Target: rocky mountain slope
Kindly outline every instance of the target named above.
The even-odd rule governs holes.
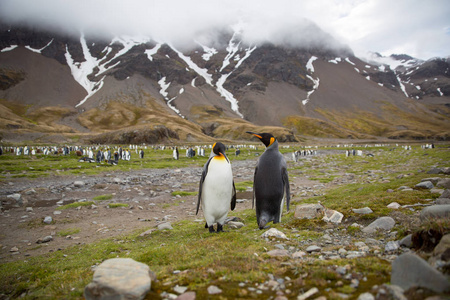
[[[216,30],[205,33],[189,45],[173,45],[141,36],[101,37],[64,35],[26,27],[13,27],[3,24],[0,29],[0,132],[4,141],[22,139],[44,141],[50,140],[69,141],[82,138],[90,142],[118,140],[151,143],[163,141],[207,141],[215,138],[240,139],[245,137],[245,131],[255,129],[275,132],[281,141],[296,141],[305,136],[333,138],[428,138],[444,140],[449,138],[450,88],[449,59],[436,58],[425,62],[404,55],[385,57],[374,54],[370,60],[364,61],[354,56],[352,51],[312,24],[308,30],[318,36],[314,43],[301,44],[301,34],[288,35],[278,43],[252,43],[245,41],[239,28]],[[136,138],[138,131],[150,133],[151,138]]]

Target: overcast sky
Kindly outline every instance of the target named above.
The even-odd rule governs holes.
[[[58,0],[0,0],[0,19],[11,22],[24,22],[56,29],[75,32],[81,30],[103,33],[112,32],[116,34],[149,35],[156,39],[174,41],[192,38],[197,33],[212,27],[235,24],[241,21],[248,37],[257,40],[274,38],[286,29],[301,33],[306,19],[315,22],[318,26],[341,42],[350,46],[357,56],[362,56],[368,51],[379,52],[384,55],[405,53],[417,58],[426,59],[437,56],[446,57],[450,55],[450,0],[219,0]]]

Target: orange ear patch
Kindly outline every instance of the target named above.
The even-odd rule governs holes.
[[[270,142],[269,146],[273,144],[275,140],[275,138],[273,137],[270,138]]]

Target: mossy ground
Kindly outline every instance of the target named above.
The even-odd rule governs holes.
[[[236,230],[225,227],[226,233],[210,234],[200,221],[184,220],[172,224],[174,230],[153,232],[149,235],[141,236],[142,230],[129,235],[99,241],[91,244],[75,246],[45,255],[0,265],[1,293],[13,298],[21,297],[25,299],[48,298],[82,299],[84,287],[92,280],[93,267],[110,258],[129,257],[149,265],[152,271],[156,273],[158,281],[153,283],[147,299],[158,299],[163,291],[173,293],[172,288],[177,285],[186,286],[197,293],[197,299],[215,298],[207,294],[206,288],[214,283],[224,291],[217,298],[230,299],[240,298],[247,299],[275,296],[276,292],[269,289],[260,294],[250,291],[248,287],[256,287],[269,280],[269,274],[283,279],[290,293],[285,295],[293,298],[313,287],[318,287],[320,291],[316,296],[323,295],[330,299],[338,298],[338,293],[345,293],[355,300],[359,294],[370,290],[373,285],[390,282],[390,263],[374,255],[356,259],[320,260],[318,256],[310,255],[306,259],[274,258],[266,254],[277,242],[301,250],[303,241],[317,242],[330,225],[320,220],[298,220],[293,217],[293,210],[282,217],[282,223],[271,225],[288,235],[289,241],[265,240],[260,237],[263,232],[257,228],[254,210],[231,211],[229,216],[236,216],[246,224],[243,228]],[[380,216],[393,214],[385,205],[395,201],[403,205],[418,203],[438,196],[427,191],[401,192],[396,189],[403,185],[413,186],[425,177],[443,177],[443,175],[430,175],[425,172],[432,167],[448,167],[450,152],[447,147],[425,150],[417,146],[410,151],[398,149],[390,151],[390,147],[361,148],[366,153],[374,153],[373,157],[347,157],[342,153],[314,157],[297,163],[289,162],[290,176],[308,176],[318,181],[326,181],[330,188],[323,188],[320,196],[306,197],[293,197],[293,204],[321,202],[325,206],[342,212],[346,218],[362,224]],[[48,173],[55,168],[61,169],[63,174],[69,174],[78,168],[78,163],[71,162],[76,157],[40,157],[40,175]],[[151,150],[147,161],[132,161],[133,167],[180,167],[179,163],[173,164],[168,150],[157,153]],[[0,156],[2,172],[19,174],[24,170],[29,173],[29,167],[21,170],[25,158],[9,156]],[[354,273],[364,278],[356,289],[351,287],[349,281],[341,277],[334,271],[337,266],[346,266]],[[360,208],[368,205],[374,212],[366,216],[359,216],[353,213],[352,208]],[[183,164],[201,166],[207,158],[184,159]],[[347,225],[343,224],[334,228],[359,238],[361,232],[348,230]],[[344,176],[353,176],[347,183],[332,185],[334,181],[339,180]],[[235,187],[242,190],[252,186],[252,182],[243,182]],[[399,229],[406,231],[416,230],[405,223],[397,225]],[[251,152],[231,159],[247,159],[255,154]],[[410,210],[397,211],[407,218]],[[90,167],[97,172],[103,167]],[[439,224],[444,227],[449,231],[448,224]],[[32,163],[33,158],[28,157],[27,162]]]

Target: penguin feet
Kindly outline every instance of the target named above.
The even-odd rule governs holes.
[[[214,225],[208,226],[208,223],[207,225],[206,223],[205,228],[208,228],[210,233],[212,233],[216,232],[214,228]],[[217,233],[222,232],[224,232],[223,227],[224,226],[218,223],[217,224]]]

